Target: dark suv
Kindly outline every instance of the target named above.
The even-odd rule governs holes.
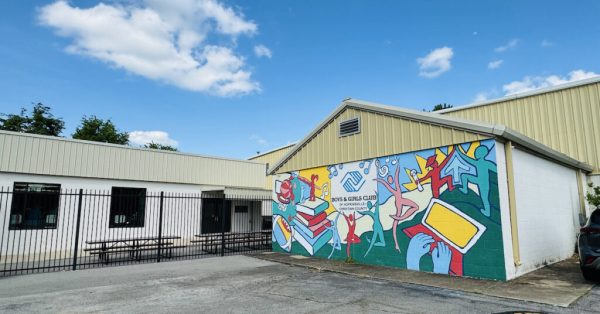
[[[600,277],[600,208],[593,211],[587,222],[580,230],[578,242],[580,265],[582,273],[585,279],[590,280],[598,280]]]

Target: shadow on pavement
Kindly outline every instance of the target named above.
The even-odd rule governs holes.
[[[395,282],[416,284],[482,294],[492,296],[552,305],[556,306],[567,307],[589,292],[595,284],[585,281],[580,272],[577,258],[573,257],[557,263],[549,265],[510,281],[505,282],[459,277],[455,277],[395,268],[356,264],[346,263],[342,261],[308,258],[286,254],[270,252],[255,254],[249,256],[265,260],[296,266],[305,267],[317,270],[341,273],[359,277],[386,280]]]

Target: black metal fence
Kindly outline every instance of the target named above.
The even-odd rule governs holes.
[[[231,196],[221,193],[193,194],[162,192],[148,192],[144,189],[114,188],[110,191],[84,190],[62,190],[49,187],[18,187],[16,183],[14,189],[0,188],[0,276],[64,270],[72,270],[138,263],[143,263],[238,254],[271,250],[270,199],[260,195]]]

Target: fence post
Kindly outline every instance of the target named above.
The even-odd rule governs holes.
[[[162,227],[163,213],[163,209],[164,191],[161,191],[160,195],[159,212],[159,216],[158,237],[158,247],[157,262],[160,262],[161,257],[162,241]]]
[[[224,238],[225,232],[225,217],[226,199],[224,194],[222,202],[221,219],[221,256],[224,256],[225,242],[225,236]]]
[[[75,243],[73,259],[73,265],[72,270],[76,270],[79,245],[80,222],[81,217],[82,203],[83,193],[83,189],[80,189],[79,192],[78,205],[77,216],[77,220],[75,233]]]

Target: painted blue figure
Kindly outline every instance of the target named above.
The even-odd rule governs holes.
[[[381,223],[379,213],[379,203],[376,199],[375,203],[375,207],[371,201],[367,202],[368,211],[359,211],[360,214],[366,215],[370,216],[373,220],[373,234],[370,241],[367,239],[370,243],[369,247],[364,256],[366,257],[373,247],[374,246],[381,247],[385,247],[385,242],[382,224]],[[374,206],[375,208],[374,212],[371,212],[371,210]]]
[[[476,169],[476,175],[468,174],[461,174],[461,186],[460,191],[466,195],[468,192],[468,183],[472,183],[478,186],[479,194],[484,207],[480,210],[485,216],[490,217],[491,213],[491,207],[489,198],[490,192],[490,172],[497,172],[496,164],[494,162],[484,159],[489,154],[490,150],[487,146],[482,145],[478,147],[474,151],[475,158],[472,158],[463,153],[460,148],[457,147],[456,151],[470,164]]]
[[[431,244],[436,241],[431,236],[424,233],[418,233],[410,240],[407,252],[407,269],[416,270],[420,270],[420,261],[423,256],[430,252]],[[438,242],[436,247],[431,253],[433,264],[433,273],[448,274],[452,255],[452,252],[448,246],[442,242]]]
[[[332,244],[332,250],[328,257],[329,260],[332,256],[335,250],[337,250],[341,251],[341,240],[338,233],[337,228],[337,221],[340,215],[339,211],[335,219],[330,221],[330,226],[326,227],[327,230],[332,232],[332,241],[331,246]]]

